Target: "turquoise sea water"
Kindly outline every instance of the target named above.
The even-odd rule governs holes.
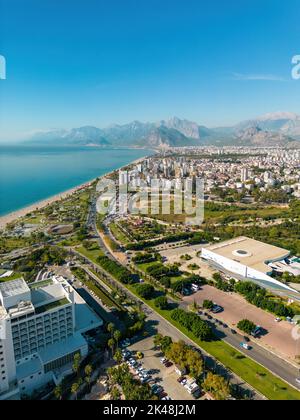
[[[58,148],[18,147],[0,146],[0,216],[2,216],[72,188],[127,164],[139,158],[153,154],[153,151],[146,150],[128,149],[117,150],[113,149],[79,148],[62,147]]]

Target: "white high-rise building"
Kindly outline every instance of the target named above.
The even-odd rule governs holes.
[[[119,174],[119,186],[123,186],[128,184],[128,175],[127,171],[120,171]]]
[[[9,399],[18,399],[23,395],[29,395],[50,383],[58,384],[67,374],[71,373],[73,360],[76,353],[80,353],[82,359],[88,355],[88,343],[82,334],[103,324],[102,320],[93,312],[78,294],[63,278],[55,277],[50,279],[46,286],[38,287],[38,282],[31,287],[22,279],[0,283],[0,400]]]
[[[249,172],[248,168],[242,168],[241,173],[241,182],[243,182],[243,183],[247,181],[249,178]]]

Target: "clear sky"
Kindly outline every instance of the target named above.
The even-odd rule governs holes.
[[[0,137],[2,141],[21,138],[33,131],[94,125],[101,127],[114,123],[126,123],[132,120],[153,121],[175,116],[191,119],[208,126],[227,125],[268,112],[289,111],[300,113],[300,81],[291,79],[292,57],[300,52],[300,0],[72,0],[0,0],[0,54],[7,58],[7,80],[0,80]]]

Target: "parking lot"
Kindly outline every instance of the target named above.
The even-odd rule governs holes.
[[[297,341],[293,339],[292,332],[294,326],[285,321],[278,323],[275,322],[275,316],[260,309],[250,304],[240,295],[233,293],[226,293],[206,284],[195,294],[184,298],[184,301],[191,304],[195,301],[202,306],[204,300],[210,300],[216,303],[222,307],[224,311],[218,314],[213,317],[225,322],[230,326],[235,328],[239,321],[243,319],[249,319],[257,325],[262,326],[268,333],[260,337],[259,342],[276,353],[294,360],[299,353],[297,346]]]
[[[151,371],[153,380],[156,380],[157,384],[161,386],[166,394],[173,400],[194,400],[193,396],[189,394],[187,390],[180,384],[179,384],[177,380],[179,377],[175,371],[175,366],[173,365],[168,368],[163,365],[160,360],[162,358],[162,354],[158,351],[154,349],[153,340],[153,336],[142,340],[128,347],[128,349],[134,352],[143,352],[144,358],[140,362],[146,371]]]

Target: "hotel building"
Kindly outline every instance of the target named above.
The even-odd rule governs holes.
[[[60,277],[55,277],[46,282],[34,283],[30,286],[22,278],[15,280],[0,283],[0,400],[11,399],[18,399],[23,396],[27,396],[51,383],[58,384],[67,374],[71,373],[75,353],[79,353],[83,359],[88,355],[88,344],[83,334],[102,325],[103,321],[96,315],[66,280]]]

